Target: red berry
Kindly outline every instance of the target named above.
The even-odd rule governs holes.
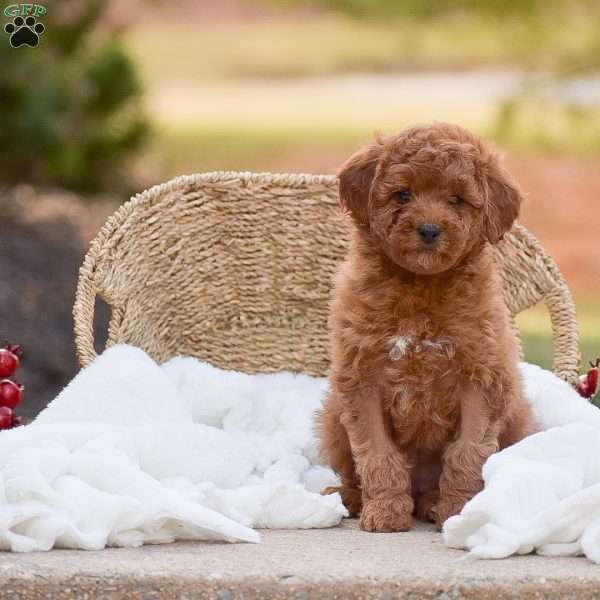
[[[8,379],[0,380],[0,406],[9,407],[7,408],[13,409],[20,403],[23,393],[23,386]]]
[[[4,406],[0,406],[0,429],[10,429],[13,425],[13,414],[11,408],[6,407]]]
[[[577,386],[577,390],[582,397],[590,399],[595,395],[598,389],[599,377],[600,358],[593,362],[590,363],[591,369],[584,375],[580,376]]]
[[[19,359],[17,355],[18,354],[13,351],[14,347],[10,347],[6,348],[0,348],[0,377],[9,377],[13,375],[19,367]]]

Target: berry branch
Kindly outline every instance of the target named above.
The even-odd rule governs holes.
[[[600,357],[594,362],[590,362],[590,368],[586,374],[580,376],[578,385],[577,386],[577,390],[582,397],[586,398],[595,403],[594,398],[598,391],[599,375]]]
[[[22,400],[24,389],[22,385],[12,378],[20,366],[21,347],[5,342],[5,346],[0,349],[0,430],[12,428],[21,424],[21,418],[14,413],[15,409]]]

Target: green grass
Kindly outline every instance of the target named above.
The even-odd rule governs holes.
[[[597,154],[600,150],[600,111],[583,113],[543,103],[535,98],[503,108],[480,99],[477,88],[459,103],[445,100],[442,91],[416,90],[370,82],[358,88],[326,84],[336,76],[349,74],[505,67],[544,73],[586,63],[599,64],[600,4],[590,4],[584,12],[573,6],[557,15],[548,9],[533,18],[514,14],[502,17],[460,12],[433,19],[406,18],[384,21],[353,20],[330,14],[279,17],[275,19],[210,22],[146,24],[132,27],[124,38],[139,66],[148,92],[149,112],[157,124],[158,133],[149,153],[158,165],[164,158],[166,171],[204,164],[203,168],[258,168],[271,162],[285,163],[284,157],[308,156],[314,148],[320,153],[356,145],[375,130],[396,131],[407,123],[435,119],[459,122],[511,149],[549,153]]]
[[[278,170],[320,172],[333,172],[347,156],[372,137],[375,127],[366,122],[349,121],[348,128],[335,123],[326,126],[307,123],[294,123],[288,127],[281,125],[231,123],[217,122],[192,122],[187,125],[180,123],[174,125],[156,124],[153,137],[145,151],[142,161],[153,165],[153,182],[158,177],[172,177],[181,173],[214,170]],[[537,137],[533,127],[537,124],[532,121],[529,131],[524,125],[498,136],[488,135],[507,149],[524,153],[567,153],[577,156],[589,156],[600,151],[600,122],[596,137],[592,126],[586,131],[575,131],[562,137],[546,128]],[[481,126],[472,128],[486,135],[486,128]],[[393,131],[385,127],[384,132]]]
[[[161,177],[171,177],[183,173],[217,170],[262,170],[317,171],[332,172],[341,161],[371,135],[366,131],[316,130],[312,129],[292,130],[273,128],[258,128],[223,125],[219,126],[169,127],[158,127],[143,160],[160,166]]]
[[[127,34],[128,44],[140,64],[147,79],[210,78],[281,77],[335,74],[351,72],[470,68],[476,66],[510,66],[548,69],[561,65],[566,60],[585,60],[595,46],[600,22],[600,7],[591,4],[585,11],[573,9],[556,14],[547,9],[534,17],[514,15],[488,16],[466,12],[460,12],[433,19],[400,18],[382,21],[356,20],[325,14],[274,20],[255,20],[204,24],[195,22],[192,26],[163,24],[133,28]]]
[[[600,109],[596,107],[579,108],[561,105],[555,102],[545,101],[530,94],[506,103],[498,109],[496,123],[489,128],[488,136],[504,146],[521,151],[533,151],[548,154],[571,154],[579,156],[596,155],[600,150]]]
[[[552,368],[552,336],[550,322],[547,311],[541,306],[523,312],[516,318],[521,334],[525,356],[525,360],[548,368]],[[586,371],[589,362],[600,356],[600,299],[580,298],[575,301],[578,312],[578,319],[582,360],[582,371]]]

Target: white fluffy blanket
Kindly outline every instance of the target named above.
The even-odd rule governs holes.
[[[15,551],[47,550],[53,547],[92,549],[168,542],[178,539],[244,541],[259,542],[259,534],[251,528],[306,528],[335,526],[347,514],[338,495],[320,496],[319,489],[336,481],[331,470],[319,465],[312,430],[312,413],[320,405],[327,386],[326,380],[287,373],[254,376],[221,370],[191,358],[175,358],[160,367],[141,350],[121,344],[106,351],[87,368],[83,369],[31,425],[0,433],[0,548]]]
[[[550,373],[534,365],[521,364],[526,395],[532,403],[541,431],[489,458],[483,469],[485,488],[466,505],[460,515],[450,518],[444,525],[443,537],[447,545],[471,550],[469,556],[481,558],[502,558],[515,554],[526,554],[534,551],[541,555],[562,556],[583,554],[596,563],[600,563],[600,410],[581,397],[567,384]]]
[[[252,376],[219,369],[191,358],[175,358],[160,367],[138,348],[116,345],[83,370],[31,425],[0,433],[0,548],[15,551],[47,550],[54,547],[91,549],[168,542],[178,539],[243,541],[259,542],[259,534],[252,528],[303,528],[335,526],[346,513],[338,495],[320,496],[318,490],[337,481],[331,470],[319,464],[311,421],[328,387],[325,379],[287,373]],[[485,466],[486,488],[468,504],[460,515],[448,521],[443,535],[447,544],[470,549],[473,556],[496,557],[534,550],[548,554],[585,552],[593,561],[600,559],[600,413],[552,374],[537,367],[522,364],[526,392],[544,429],[552,428],[492,457]]]

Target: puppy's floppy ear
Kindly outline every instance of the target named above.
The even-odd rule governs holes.
[[[357,225],[369,229],[369,216],[368,205],[371,185],[375,176],[376,167],[384,146],[382,142],[378,140],[351,156],[338,170],[340,203],[343,210],[349,212]]]
[[[519,214],[520,206],[523,198],[522,193],[518,186],[507,171],[494,158],[488,166],[488,172],[486,178],[487,197],[485,223],[485,234],[488,240],[493,244],[497,243],[512,226]]]

